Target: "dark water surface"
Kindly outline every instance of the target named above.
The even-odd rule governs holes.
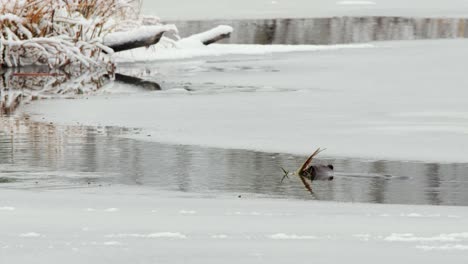
[[[234,31],[229,39],[223,41],[226,43],[249,44],[321,44],[325,45],[332,44],[354,43],[374,41],[429,39],[462,38],[468,37],[468,19],[462,18],[422,18],[400,17],[342,17],[291,19],[261,19],[239,20],[213,20],[191,21],[175,21],[181,36],[185,36],[204,31],[219,25],[229,25],[233,27]]]
[[[333,182],[313,182],[314,195],[309,194],[295,177],[280,184],[281,175],[280,166],[291,169],[297,168],[307,157],[285,154],[161,144],[124,138],[121,135],[139,134],[140,130],[111,127],[69,127],[31,122],[26,119],[0,117],[1,124],[0,135],[0,188],[52,189],[57,188],[84,188],[88,186],[121,184],[126,185],[142,185],[158,189],[202,193],[253,194],[262,196],[286,198],[381,203],[452,205],[468,205],[468,164],[445,164],[390,161],[369,161],[349,159],[319,159],[314,162],[325,164],[331,163],[335,166],[336,176]]]

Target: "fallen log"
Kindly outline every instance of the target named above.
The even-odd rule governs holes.
[[[144,89],[145,90],[156,91],[161,90],[161,86],[158,83],[150,81],[147,81],[140,78],[126,75],[117,73],[115,75],[115,81],[139,87]]]
[[[103,40],[103,44],[108,47],[113,49],[114,52],[118,52],[142,47],[148,47],[155,44],[159,42],[162,37],[164,33],[169,32],[177,33],[177,29],[174,25],[168,24],[170,25],[162,25],[144,26],[130,31],[116,32],[107,35]]]
[[[211,44],[219,41],[226,38],[229,38],[232,32],[233,32],[233,28],[229,26],[223,25],[221,25],[207,31],[192,35],[188,37],[181,40],[179,41],[193,41],[193,40],[201,42],[204,45],[209,45]]]

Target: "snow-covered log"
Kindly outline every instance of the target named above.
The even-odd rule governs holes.
[[[103,44],[113,49],[114,52],[118,52],[126,50],[133,49],[141,47],[148,47],[157,43],[158,43],[161,38],[165,32],[171,32],[177,34],[177,29],[175,25],[168,24],[170,25],[163,25],[143,26],[136,29],[130,31],[116,32],[108,34],[104,39]]]
[[[184,39],[185,40],[195,40],[200,42],[205,45],[209,45],[223,39],[230,37],[231,33],[233,32],[233,28],[230,26],[224,25],[220,25],[216,27],[207,31],[192,35]]]

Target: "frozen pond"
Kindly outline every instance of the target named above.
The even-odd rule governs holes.
[[[44,72],[34,69],[0,70],[0,259],[0,263],[186,263],[266,263],[305,262],[336,263],[358,258],[361,263],[395,263],[395,256],[416,263],[466,263],[468,248],[468,189],[466,146],[468,142],[468,81],[466,73],[467,40],[414,41],[330,46],[299,46],[271,46],[213,45],[194,49],[140,50],[140,59],[123,56],[117,59],[119,72],[114,82],[103,72],[81,72],[72,76],[63,72]],[[143,13],[158,12],[165,20],[252,19],[245,36],[233,35],[233,39],[245,43],[344,43],[387,39],[452,38],[465,36],[465,19],[353,19],[301,19],[305,17],[360,16],[467,16],[466,0],[391,0],[357,1],[300,0],[288,1],[241,0],[159,1],[147,1]],[[333,164],[336,172],[334,181],[314,183],[312,196],[296,178],[281,183],[281,166],[294,171],[316,147],[328,147],[315,162],[321,164]],[[199,22],[192,30],[197,31],[211,22]],[[313,29],[306,34],[300,34],[303,26]],[[275,18],[300,18],[293,21]]]
[[[2,188],[27,189],[82,188],[99,185],[141,185],[156,189],[206,194],[213,193],[237,196],[246,194],[291,199],[310,199],[355,202],[449,205],[468,205],[467,165],[464,161],[462,146],[466,140],[465,74],[461,69],[460,53],[466,52],[464,40],[431,42],[380,43],[368,49],[327,51],[247,56],[231,56],[139,64],[131,63],[118,65],[122,73],[143,78],[154,85],[147,89],[117,82],[98,90],[98,94],[77,100],[43,100],[32,103],[26,109],[38,123],[28,120],[3,118],[0,153]],[[331,148],[317,161],[324,164],[332,163],[336,169],[336,181],[313,183],[314,195],[310,195],[298,180],[292,179],[281,184],[281,166],[294,171],[303,161],[306,155],[319,146]],[[427,71],[438,72],[440,77],[419,85]],[[394,77],[390,84],[385,81],[390,71]],[[440,87],[445,87],[446,96],[439,97]],[[242,150],[252,148],[265,150],[261,152]],[[291,151],[303,155],[281,154]],[[425,158],[427,162],[410,162]],[[427,64],[428,59],[440,64]],[[423,67],[425,72],[413,71]],[[192,145],[202,145],[214,147],[197,147]]]
[[[329,182],[316,182],[312,185],[315,193],[311,196],[304,188],[298,179],[287,180],[280,184],[281,174],[279,166],[291,169],[297,168],[306,157],[283,154],[163,144],[128,139],[119,136],[131,133],[140,133],[139,130],[110,127],[69,127],[33,122],[26,120],[11,120],[3,125],[12,128],[16,134],[0,132],[0,188],[50,189],[85,188],[89,186],[126,185],[142,185],[160,190],[166,190],[205,194],[212,193],[236,195],[251,194],[269,197],[342,201],[353,202],[449,205],[468,205],[468,181],[466,177],[468,164],[449,164],[377,161],[326,158],[315,161],[322,164],[334,164],[336,172],[336,180]]]

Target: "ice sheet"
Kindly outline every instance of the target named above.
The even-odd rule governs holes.
[[[192,92],[179,88],[162,92],[91,97],[87,100],[59,100],[38,102],[26,107],[23,111],[35,114],[34,119],[68,124],[107,125],[144,128],[145,132],[140,135],[140,139],[181,144],[190,144],[228,148],[238,148],[307,155],[319,146],[328,148],[324,155],[373,159],[408,160],[447,162],[467,162],[466,149],[468,142],[468,107],[466,103],[468,80],[465,72],[466,40],[443,40],[437,41],[424,41],[380,43],[375,48],[331,51],[293,53],[255,57],[224,57],[220,59],[162,63],[144,66],[156,70],[169,82],[164,89],[177,88],[179,83],[187,83]]]
[[[156,192],[150,189],[113,186],[108,187],[36,192],[32,191],[4,190],[0,192],[0,206],[7,203],[15,207],[15,211],[0,211],[0,260],[4,263],[115,263],[180,263],[184,262],[197,263],[284,263],[290,261],[302,263],[318,260],[322,263],[335,263],[358,258],[360,263],[394,263],[398,258],[418,263],[465,263],[468,252],[468,213],[459,207],[381,205],[259,199],[244,194],[241,198],[225,196],[202,196],[191,194]],[[410,214],[429,215],[435,216],[416,218],[401,216]],[[180,210],[193,210],[197,214],[179,214]],[[118,210],[110,212],[105,208],[117,208]]]

